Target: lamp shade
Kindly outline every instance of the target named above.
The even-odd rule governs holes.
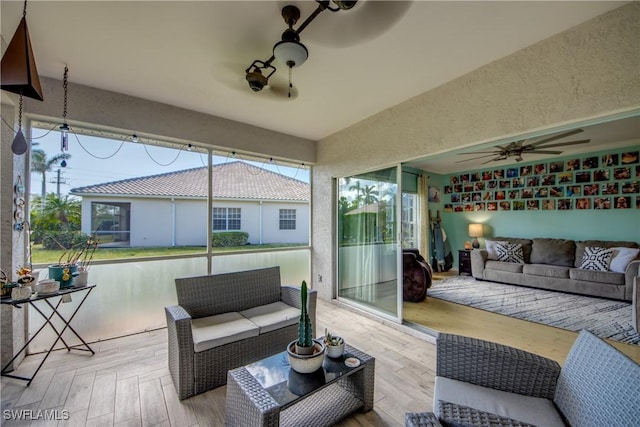
[[[301,65],[308,59],[308,50],[304,45],[294,40],[279,41],[274,47],[273,54],[276,59],[290,68],[293,68]]]
[[[482,237],[483,235],[483,225],[481,224],[469,224],[468,229],[468,235],[471,237]]]

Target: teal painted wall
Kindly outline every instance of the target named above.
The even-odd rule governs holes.
[[[469,223],[484,223],[484,237],[480,239],[481,248],[485,248],[484,239],[498,236],[509,237],[547,237],[586,240],[590,239],[632,241],[640,243],[640,210],[639,205],[640,193],[628,193],[623,196],[631,198],[631,209],[612,209],[563,210],[481,211],[459,212],[444,212],[444,204],[450,204],[450,194],[444,194],[440,203],[430,203],[429,207],[433,213],[439,208],[443,219],[442,225],[450,240],[451,248],[454,255],[454,268],[457,269],[457,249],[464,249],[464,242],[473,240],[467,236]],[[606,167],[599,163],[599,167],[588,171],[609,169],[610,175],[609,180],[598,184],[618,182],[621,190],[622,183],[635,182],[637,188],[640,177],[636,168],[638,163]],[[623,152],[636,151],[640,148],[637,145],[629,148],[554,158],[553,161],[564,161],[577,158],[582,159],[596,155],[600,163],[604,154],[616,154],[620,156]],[[452,174],[458,175],[502,168],[529,166],[533,169],[534,164],[550,162],[525,162],[498,168],[488,164],[486,169],[473,170]],[[430,177],[429,184],[443,187],[450,184],[450,175],[442,176],[427,172]],[[631,179],[613,180],[613,174],[615,167],[631,167]],[[574,182],[557,186],[579,185]],[[579,197],[568,197],[575,202]],[[614,203],[616,196],[610,196]],[[604,196],[587,197],[593,199]]]

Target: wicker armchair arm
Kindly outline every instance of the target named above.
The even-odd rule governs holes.
[[[288,285],[281,285],[281,301],[287,304],[300,309],[301,307],[301,295],[299,287]],[[307,309],[313,326],[315,329],[316,323],[317,290],[309,289],[308,291],[307,304]],[[315,331],[313,336],[317,337],[323,334],[318,331]]]
[[[442,427],[442,425],[433,412],[422,412],[420,413],[405,413],[405,427]]]
[[[165,313],[167,322],[168,340],[168,365],[179,399],[181,400],[193,395],[194,360],[193,358],[194,348],[191,324],[191,317],[183,307],[176,305],[174,306],[165,307]]]
[[[560,370],[560,366],[557,362],[532,353],[495,343],[473,338],[450,334],[440,333],[437,340],[437,356],[436,375],[495,389],[529,396],[553,399]]]

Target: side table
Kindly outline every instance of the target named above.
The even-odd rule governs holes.
[[[472,275],[471,264],[471,250],[458,250],[459,267],[458,270],[459,275],[463,273],[470,275]]]
[[[8,298],[0,300],[1,304],[12,305],[14,308],[21,309],[21,305],[30,304],[46,321],[35,333],[2,369],[0,375],[26,381],[29,386],[55,346],[61,340],[69,352],[72,349],[95,353],[70,324],[73,319],[84,302],[96,285],[91,284],[83,287],[62,289],[55,293],[43,295],[34,294],[33,296],[27,299],[15,300]],[[15,360],[27,347],[44,328],[47,324],[52,328],[57,337],[31,377],[26,377],[9,374],[9,367]],[[58,310],[64,296],[81,291],[86,291],[80,302],[67,320]],[[62,336],[67,329],[71,331],[81,342],[81,344],[69,345]],[[35,302],[42,301],[52,309],[50,316],[45,314]],[[56,315],[64,322],[64,327],[60,331],[55,327],[51,320]],[[50,299],[60,297],[55,305],[51,303]]]

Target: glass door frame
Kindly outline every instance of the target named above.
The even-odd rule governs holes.
[[[335,277],[333,291],[336,299],[340,302],[386,319],[398,324],[403,324],[403,291],[402,286],[403,282],[402,243],[402,164],[400,163],[377,168],[339,176],[334,179],[334,211],[335,229],[334,233],[335,241],[334,254],[335,264],[334,273]],[[340,295],[340,243],[341,239],[340,234],[340,214],[339,210],[340,184],[341,179],[383,170],[395,168],[395,184],[397,188],[395,196],[394,220],[395,224],[394,228],[396,256],[396,311],[395,316],[389,313],[349,298]]]

